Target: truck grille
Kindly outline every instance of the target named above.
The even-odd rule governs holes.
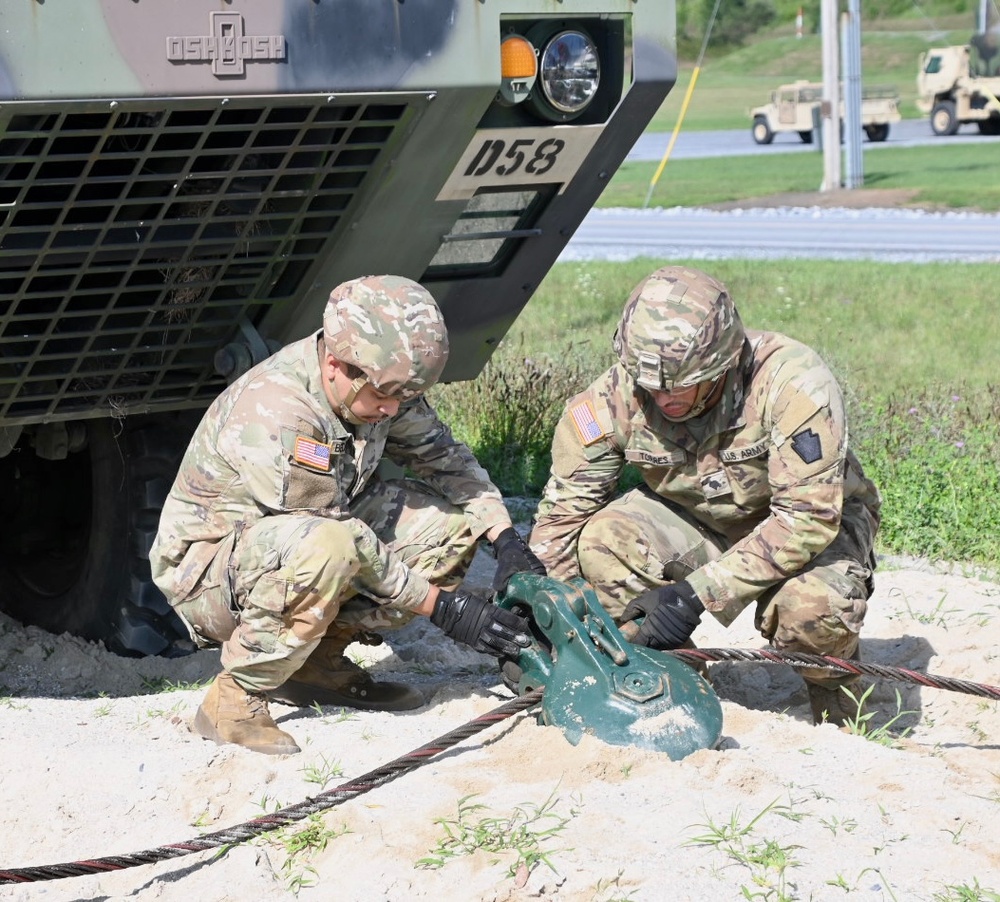
[[[0,108],[0,421],[26,423],[207,405],[226,384],[213,368],[214,352],[234,336],[242,319],[257,323],[269,307],[295,298],[368,176],[384,164],[386,144],[412,114],[409,97],[380,95],[377,102],[313,95],[300,97],[62,103],[10,103]]]

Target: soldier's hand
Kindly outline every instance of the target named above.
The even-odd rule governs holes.
[[[492,543],[497,563],[497,567],[492,584],[495,591],[504,591],[512,575],[519,572],[529,572],[542,576],[547,574],[544,566],[525,541],[513,527],[508,527],[501,532]]]
[[[531,640],[529,624],[525,619],[509,610],[497,606],[489,599],[460,588],[454,592],[440,590],[430,620],[451,638],[480,652],[500,657],[518,657],[522,649],[529,647]]]
[[[691,586],[685,580],[650,590],[634,599],[628,604],[620,619],[623,623],[644,617],[637,634],[631,641],[635,644],[662,650],[676,649],[687,641],[700,621],[704,607]]]

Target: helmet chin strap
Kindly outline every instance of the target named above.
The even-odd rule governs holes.
[[[689,411],[680,417],[670,417],[660,411],[664,418],[672,422],[681,422],[698,417],[717,403],[728,375],[724,373],[714,380],[702,383]]]
[[[339,415],[351,424],[360,425],[366,422],[358,417],[350,410],[350,406],[354,401],[362,388],[369,383],[368,378],[363,374],[352,380],[349,390],[344,398],[339,397],[335,384],[332,380],[328,382],[331,394],[338,408]]]

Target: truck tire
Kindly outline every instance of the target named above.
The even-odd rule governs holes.
[[[754,141],[760,145],[767,145],[772,143],[774,135],[769,126],[765,117],[761,116],[754,117],[752,128],[752,136]]]
[[[1000,117],[992,116],[990,118],[983,120],[977,122],[978,129],[981,134],[985,136],[993,136],[1000,135]]]
[[[870,142],[884,142],[887,138],[890,131],[890,127],[888,123],[876,123],[865,126],[864,130]]]
[[[930,125],[934,134],[940,136],[950,136],[956,134],[960,124],[957,119],[955,102],[948,100],[943,100],[935,104],[930,115]]]
[[[804,131],[799,131],[798,134],[802,143],[805,144],[813,144],[813,130],[806,130]]]
[[[29,447],[18,447],[0,462],[0,474],[12,488],[0,527],[0,608],[18,620],[57,633],[68,632],[90,640],[101,641],[113,652],[132,656],[185,654],[195,649],[183,625],[151,580],[148,552],[156,532],[161,509],[196,420],[184,413],[119,419],[105,418],[86,421],[87,447],[59,461],[43,460]]]

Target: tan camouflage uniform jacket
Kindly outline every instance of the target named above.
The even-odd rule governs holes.
[[[865,477],[855,456],[848,451],[843,399],[836,381],[816,352],[781,334],[750,331],[740,364],[727,374],[722,397],[716,406],[697,419],[676,423],[664,419],[646,392],[637,389],[623,365],[614,366],[568,404],[554,437],[552,472],[541,502],[530,543],[553,577],[567,579],[578,576],[577,540],[589,518],[615,497],[618,479],[626,462],[636,465],[649,489],[691,514],[696,520],[733,544],[720,559],[693,571],[687,579],[708,610],[727,623],[765,590],[797,573],[832,542],[840,528],[845,499],[857,498],[876,515],[880,501],[875,486]]]
[[[150,554],[154,581],[174,604],[191,595],[217,552],[230,552],[237,530],[268,515],[285,514],[326,517],[348,523],[366,560],[378,562],[381,581],[364,589],[376,601],[407,609],[420,604],[429,589],[426,579],[409,568],[377,538],[371,528],[351,514],[351,504],[365,488],[383,457],[407,468],[447,500],[463,509],[473,534],[481,534],[497,524],[511,522],[499,492],[465,444],[459,443],[423,397],[404,403],[396,416],[376,424],[347,427],[332,409],[323,391],[317,349],[321,333],[288,345],[241,377],[218,397],[206,413],[192,439],[162,513],[159,530]],[[332,448],[328,472],[296,462],[311,441]]]

